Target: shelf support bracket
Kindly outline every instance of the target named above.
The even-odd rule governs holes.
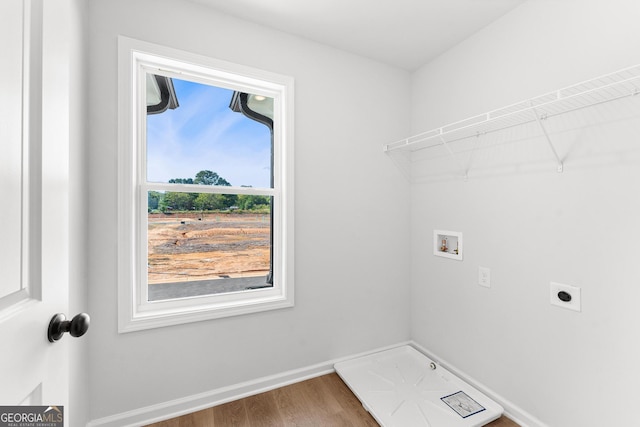
[[[449,145],[443,137],[441,134],[440,136],[439,136],[443,146],[444,146],[451,156],[453,161],[458,169],[461,171],[465,181],[469,180],[468,179],[468,172],[462,167],[460,165],[457,158],[456,158],[455,154],[452,150]]]
[[[556,159],[557,163],[557,172],[562,174],[563,170],[563,163],[559,156],[547,131],[536,109],[532,108],[535,117],[538,124],[543,132],[549,146]]]

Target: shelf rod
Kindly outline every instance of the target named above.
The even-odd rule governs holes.
[[[440,135],[440,137],[442,144],[447,150],[451,156],[453,161],[457,167],[459,169],[460,169],[466,182],[468,179],[468,172],[462,167],[460,165],[457,158],[447,142],[446,141],[442,135]]]
[[[577,111],[599,105],[614,101],[631,96],[636,96],[640,95],[640,89],[636,88],[632,92],[626,93],[604,100],[597,101],[586,105],[574,106],[571,110],[545,114],[545,119],[547,119],[565,114],[572,111]],[[450,145],[455,142],[488,134],[534,122],[537,120],[532,119],[530,120],[525,120],[494,129],[487,130],[451,139],[448,142]],[[398,143],[404,143],[405,146],[409,146],[415,143],[427,141],[436,137],[430,136],[413,142],[409,141],[410,137],[394,143],[384,145],[384,151],[393,151],[402,148]],[[472,124],[467,127],[456,129],[452,131],[444,131],[444,128],[438,128],[442,135],[446,135],[450,133],[455,132],[461,129],[472,128],[477,124]],[[437,143],[425,146],[418,149],[419,150],[431,148],[441,144]],[[498,120],[506,116],[493,117],[487,122]],[[520,109],[517,113],[524,111]],[[528,106],[527,111],[531,108]]]
[[[536,109],[532,106],[532,110],[535,116],[536,120],[538,124],[542,130],[550,148],[555,157],[557,161],[557,172],[563,172],[563,163],[559,156],[547,131],[541,120],[539,115]]]
[[[460,121],[452,123],[444,127],[424,132],[402,140],[389,144],[385,145],[385,151],[391,151],[408,147],[418,143],[432,139],[446,133],[462,131],[466,129],[485,124],[510,116],[523,113],[533,109],[533,101],[546,96],[545,95],[530,99],[529,102],[530,106],[525,108],[512,111],[495,117],[494,113],[505,109],[495,110]],[[600,81],[606,78],[620,76],[622,72],[638,68],[638,65],[624,70],[554,91],[546,95],[554,95],[555,99],[537,105],[536,108],[546,107],[566,100],[584,97],[593,93],[601,92],[611,88],[619,87],[624,88],[624,85],[630,83],[632,84],[640,79],[640,75],[633,75],[608,83],[582,90],[578,92],[565,95],[562,94],[574,88]],[[636,87],[632,91],[600,101],[593,102],[577,107],[571,108],[553,115],[563,114],[587,107],[616,100],[628,96],[634,96],[638,94],[638,88]],[[445,127],[450,127],[471,120],[479,118],[484,116],[486,120],[458,127],[449,131],[444,131]],[[433,136],[434,130],[440,133]],[[522,102],[511,105],[516,106],[522,104]]]

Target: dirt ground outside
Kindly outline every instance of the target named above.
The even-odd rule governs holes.
[[[264,276],[268,274],[270,263],[270,221],[269,214],[253,213],[213,213],[204,213],[148,214],[148,279],[150,284],[225,278]]]

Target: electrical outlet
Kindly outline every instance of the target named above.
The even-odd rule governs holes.
[[[554,282],[550,282],[550,300],[551,304],[557,306],[571,310],[581,312],[581,288]]]
[[[483,267],[479,267],[478,270],[478,285],[488,288],[492,287],[491,286],[491,276],[490,278],[491,273],[489,268]]]

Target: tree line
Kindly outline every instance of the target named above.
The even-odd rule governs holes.
[[[270,197],[266,196],[235,194],[187,193],[179,192],[168,192],[148,191],[148,212],[160,211],[164,213],[174,211],[209,211],[237,209],[242,210],[257,210],[268,209],[270,204]],[[229,182],[214,172],[208,170],[204,170],[197,173],[195,178],[178,178],[170,179],[168,183],[226,186],[232,186]]]

